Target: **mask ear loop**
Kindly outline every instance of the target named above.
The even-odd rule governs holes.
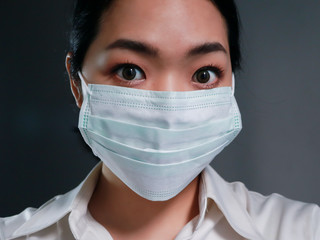
[[[81,81],[81,85],[83,97],[83,99],[87,98],[88,95],[91,95],[91,91],[86,83],[84,79],[84,77],[81,72],[80,70],[78,73],[78,75]]]
[[[233,72],[232,75],[232,87],[231,85],[232,92],[232,96],[234,96],[235,88],[235,76]]]

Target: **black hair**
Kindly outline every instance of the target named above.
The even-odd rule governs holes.
[[[237,8],[235,3],[234,0],[211,0],[220,12],[226,21],[228,34],[228,39],[230,51],[231,63],[233,71],[239,70],[241,67],[241,61],[240,38],[240,20]]]
[[[77,72],[81,70],[85,55],[90,45],[98,33],[101,20],[103,14],[109,7],[114,0],[96,0],[92,1],[82,0],[76,0],[75,5],[72,22],[72,27],[70,37],[70,46],[69,50],[72,54],[71,63],[71,74],[74,79],[78,79]],[[239,70],[240,66],[241,58],[239,34],[240,23],[237,8],[234,0],[211,0],[212,2],[218,9],[224,18],[226,22],[228,33],[228,39],[230,51],[231,63],[233,71]]]

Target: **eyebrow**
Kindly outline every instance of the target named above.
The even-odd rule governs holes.
[[[190,57],[203,54],[207,54],[213,52],[222,52],[226,54],[227,54],[227,52],[225,48],[218,42],[206,42],[206,43],[196,46],[189,50],[187,54],[187,57]]]
[[[145,43],[138,41],[127,39],[119,39],[107,46],[106,50],[118,48],[129,50],[142,54],[150,56],[155,57],[159,55],[159,49],[156,48],[146,43]],[[186,57],[190,57],[198,55],[207,54],[213,52],[222,52],[226,54],[227,54],[227,52],[225,48],[218,42],[207,42],[194,47],[193,47],[187,52]]]
[[[158,56],[158,54],[159,50],[145,43],[137,41],[126,39],[119,39],[107,46],[106,50],[113,49],[117,48],[130,50],[132,51],[146,55],[153,56]]]

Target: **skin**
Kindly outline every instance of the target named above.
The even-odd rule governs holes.
[[[231,86],[232,78],[232,72],[226,25],[224,19],[216,7],[208,0],[117,0],[103,16],[99,33],[88,49],[83,63],[82,74],[86,84],[107,84],[156,91],[188,91],[227,86]],[[104,164],[101,175],[88,207],[93,217],[110,232],[114,239],[173,239],[187,223],[199,214],[198,196],[199,192],[199,176],[195,179],[181,192],[175,197],[167,201],[159,202],[153,202],[140,197],[130,189],[107,168]],[[82,99],[80,81],[70,76],[70,61],[73,53],[68,53],[66,60],[66,65],[70,78],[71,88],[79,108],[82,104]],[[122,68],[112,71],[117,64],[133,64],[139,66],[138,79],[130,81],[123,79]],[[152,54],[122,47],[111,45],[119,39],[124,39],[141,43],[151,48]],[[197,71],[205,66],[212,66],[220,69],[219,74],[214,75],[211,67],[210,83],[206,84],[197,82]],[[199,51],[195,54],[188,54],[191,50],[206,43],[213,43],[224,48]]]

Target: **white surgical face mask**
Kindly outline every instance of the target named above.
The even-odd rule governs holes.
[[[185,188],[212,160],[226,146],[236,137],[242,127],[240,113],[231,87],[223,87],[206,90],[179,92],[155,91],[144,90],[106,85],[86,84],[80,72],[79,74],[82,81],[83,100],[79,120],[79,128],[85,141],[91,148],[94,154],[99,157],[110,170],[130,188],[140,196],[153,201],[165,201],[175,196]]]

